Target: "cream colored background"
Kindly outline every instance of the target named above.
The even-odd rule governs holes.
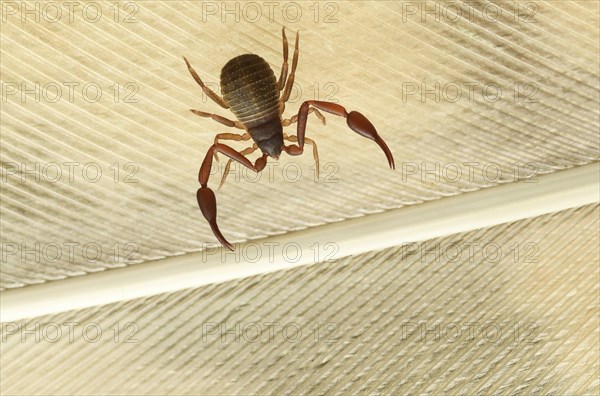
[[[438,6],[450,12],[449,4],[474,7],[472,20],[426,19],[406,14],[406,1],[277,3],[273,21],[263,5],[259,22],[250,22],[248,15],[223,15],[222,2],[204,2],[204,9],[217,5],[217,15],[203,13],[202,1],[138,1],[127,10],[122,2],[116,23],[113,2],[98,2],[103,16],[93,24],[81,16],[83,1],[71,22],[65,7],[58,23],[3,13],[0,43],[2,85],[2,242],[15,244],[99,244],[103,256],[96,263],[85,259],[79,249],[71,260],[23,259],[19,254],[2,257],[0,280],[2,290],[42,283],[200,250],[216,240],[198,210],[195,198],[198,167],[215,134],[231,130],[187,111],[194,108],[233,117],[203,97],[180,59],[185,54],[206,82],[217,82],[222,65],[241,53],[258,53],[280,74],[282,26],[300,33],[300,61],[296,78],[299,89],[285,113],[289,118],[305,99],[326,99],[329,93],[349,110],[359,110],[372,121],[393,152],[399,169],[391,172],[377,146],[350,131],[343,120],[328,115],[326,127],[311,118],[306,134],[318,142],[325,180],[314,182],[311,156],[283,157],[271,180],[264,174],[259,182],[231,179],[217,195],[221,231],[236,243],[472,191],[530,176],[525,167],[515,175],[515,163],[535,166],[538,175],[599,161],[599,7],[596,1],[531,2],[538,8],[534,21],[515,20],[513,1],[497,1],[503,15],[486,21],[481,12],[490,2],[440,2]],[[597,206],[591,206],[450,237],[443,241],[491,239],[505,246],[533,241],[539,245],[540,261],[534,265],[504,261],[490,265],[476,261],[417,263],[402,255],[401,248],[214,286],[34,319],[26,323],[98,322],[104,330],[114,323],[137,322],[139,344],[113,343],[108,336],[95,344],[62,338],[58,343],[2,341],[2,392],[8,394],[85,394],[137,392],[141,394],[268,393],[536,393],[598,394],[598,259]],[[470,319],[499,323],[536,322],[540,334],[533,344],[450,343],[399,339],[398,327],[403,321],[450,322]],[[204,322],[269,322],[333,322],[339,324],[339,342],[329,345],[313,342],[252,344],[197,341]],[[402,95],[408,83],[429,86],[457,83],[464,91],[458,102]],[[60,182],[20,180],[8,164],[63,164]],[[59,101],[5,94],[10,83],[30,88],[56,82],[64,88]],[[410,176],[407,166],[431,169],[457,163],[464,174],[458,182],[422,172]],[[502,98],[490,104],[477,89],[469,101],[465,83],[500,85]],[[514,83],[537,85],[536,104],[514,100]],[[101,86],[103,95],[97,103],[86,102],[80,89],[88,82]],[[80,171],[87,162],[97,164],[104,174],[97,184],[85,180]],[[281,173],[284,164],[298,163],[303,176],[295,183]],[[126,103],[124,89],[114,98],[113,84],[137,86],[134,103]],[[503,177],[497,181],[482,177],[482,170],[491,165],[500,167]],[[281,12],[295,4],[303,10],[297,23]],[[129,162],[136,166],[135,183],[125,183]],[[63,83],[79,83],[71,103]],[[73,181],[67,179],[67,162],[78,163]],[[122,21],[129,11],[137,9],[135,24]],[[476,163],[473,180],[467,176],[468,163]],[[116,163],[121,173],[115,183],[111,166]],[[127,259],[127,246],[134,246],[137,254]],[[34,9],[36,1],[16,3]]]
[[[405,15],[400,2],[336,2],[334,9],[318,3],[319,23],[314,23],[314,2],[298,2],[303,15],[295,24],[283,16],[284,3],[271,23],[266,9],[257,23],[248,22],[240,10],[240,23],[221,13],[206,15],[200,2],[137,2],[136,24],[121,21],[133,8],[122,7],[116,24],[112,2],[102,3],[102,18],[92,24],[76,12],[71,23],[66,12],[57,24],[29,19],[22,23],[17,15],[7,15],[2,27],[2,80],[33,88],[35,84],[78,82],[72,104],[68,99],[66,87],[58,103],[11,95],[2,106],[2,161],[33,165],[61,164],[63,175],[59,183],[8,176],[3,186],[3,239],[31,246],[57,243],[66,250],[69,243],[78,243],[77,254],[67,263],[40,258],[34,265],[14,254],[3,263],[1,287],[12,288],[198,250],[216,240],[198,210],[195,198],[198,167],[215,134],[229,129],[188,112],[190,107],[232,116],[212,102],[204,101],[180,56],[186,55],[207,82],[217,82],[221,68],[231,57],[248,52],[261,54],[278,74],[281,62],[281,26],[301,33],[297,80],[304,100],[314,98],[317,82],[322,100],[331,92],[327,82],[339,87],[334,99],[369,116],[391,148],[400,169],[390,172],[380,148],[350,131],[343,120],[329,115],[327,127],[312,118],[307,132],[319,145],[325,180],[315,184],[310,154],[292,160],[286,156],[273,171],[273,182],[266,173],[259,182],[231,179],[217,196],[221,230],[234,243],[491,186],[496,163],[502,170],[502,181],[515,181],[515,162],[523,166],[516,177],[527,177],[535,166],[541,174],[598,160],[598,6],[597,2],[539,2],[535,23],[515,23],[511,3],[498,3],[506,15],[492,24],[474,10],[472,22],[464,18],[453,24],[444,19],[422,23],[418,15]],[[408,96],[403,103],[403,83],[425,83],[429,88],[454,82],[463,88],[463,98],[457,102]],[[402,165],[433,169],[457,163],[463,173],[458,182],[422,173],[408,175]],[[477,90],[470,102],[465,83],[495,83],[503,88],[502,99],[492,105]],[[514,103],[514,83],[537,83],[539,103]],[[135,83],[137,103],[124,103],[124,91],[115,104],[113,84]],[[81,94],[83,85],[95,81],[104,91],[98,103],[88,103]],[[97,184],[84,180],[81,169],[91,161],[104,172]],[[97,263],[85,259],[81,251],[87,243],[100,244],[102,256]],[[293,183],[294,167],[286,179],[282,166],[293,161],[301,167],[303,177]],[[137,166],[136,183],[125,183],[131,161]],[[78,163],[71,183],[66,162]],[[288,117],[299,107],[300,99],[286,107]],[[472,181],[468,174],[470,162],[477,163]],[[481,176],[485,166],[493,166],[487,180]],[[334,24],[322,22],[336,9]],[[114,180],[114,163],[120,171],[117,184]],[[134,248],[138,253],[126,259]]]
[[[599,298],[598,204],[508,224],[344,259],[221,284],[23,321],[19,328],[2,343],[2,387],[5,394],[193,394],[391,394],[598,394]],[[74,322],[72,343],[65,323]],[[55,326],[63,328],[59,336]]]

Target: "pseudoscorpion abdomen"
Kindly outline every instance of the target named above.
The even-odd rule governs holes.
[[[230,105],[230,109],[241,123],[250,128],[264,123],[270,120],[279,118],[279,92],[276,86],[276,78],[271,68],[263,58],[254,54],[245,54],[232,59],[223,68],[221,72],[221,90],[224,100]]]

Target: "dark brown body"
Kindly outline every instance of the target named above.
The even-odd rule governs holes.
[[[231,110],[249,133],[262,152],[277,159],[282,151],[283,141],[283,128],[279,108],[279,90],[274,72],[263,58],[254,54],[245,54],[232,59],[222,69],[220,78],[221,90],[224,99],[229,105]]]

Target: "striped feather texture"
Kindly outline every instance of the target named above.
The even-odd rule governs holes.
[[[62,18],[45,2],[4,2],[0,55],[3,90],[1,151],[2,169],[2,237],[5,247],[0,280],[0,289],[20,287],[198,251],[216,240],[196,207],[197,171],[216,133],[236,131],[190,113],[191,108],[233,117],[208,99],[188,74],[181,56],[185,54],[209,86],[218,88],[220,70],[229,59],[244,53],[259,53],[278,75],[281,62],[281,26],[300,31],[300,57],[295,88],[284,116],[291,117],[304,99],[331,100],[367,115],[390,146],[399,167],[396,172],[389,170],[378,146],[350,132],[344,121],[328,114],[326,127],[310,117],[306,135],[318,141],[322,170],[318,183],[310,154],[269,163],[260,179],[236,166],[217,198],[221,230],[233,242],[250,240],[458,194],[598,161],[599,143],[598,48],[598,1],[511,2],[374,2],[276,3],[270,18],[269,9],[259,5],[258,13],[240,3],[202,2],[98,2],[89,7],[77,6],[70,17],[68,6],[61,3]],[[226,161],[222,157],[214,172],[222,172]],[[231,144],[241,151],[247,141]]]
[[[129,394],[159,395],[240,394],[248,395],[447,394],[599,394],[599,279],[598,205],[591,205],[558,213],[344,259],[191,290],[27,320],[2,333],[1,378],[3,395],[59,394],[64,395]],[[67,329],[72,321],[72,340]]]

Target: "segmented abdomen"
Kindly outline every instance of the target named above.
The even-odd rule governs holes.
[[[279,95],[276,85],[276,78],[273,71],[265,60],[256,54],[245,54],[230,60],[222,69],[220,78],[221,90],[224,99],[230,106],[231,111],[235,114],[238,120],[248,128],[261,125],[275,118],[279,118],[279,107],[278,100]]]

